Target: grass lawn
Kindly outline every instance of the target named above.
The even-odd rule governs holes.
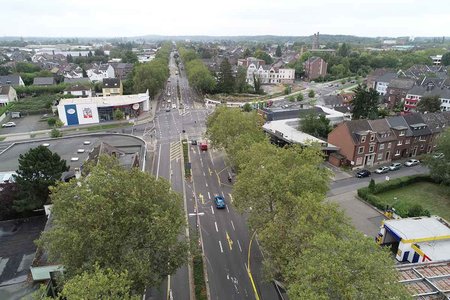
[[[83,129],[87,129],[89,131],[95,131],[111,129],[115,128],[119,128],[129,126],[131,125],[127,123],[125,124],[120,124],[114,123],[116,124],[109,124],[101,125],[97,125],[85,128],[81,128]]]
[[[397,210],[404,210],[405,205],[406,203],[413,204],[420,204],[424,208],[430,211],[431,214],[440,216],[444,218],[448,221],[450,220],[450,187],[427,182],[419,182],[411,185],[394,190],[381,193],[376,195],[386,203],[390,204]],[[395,196],[397,200],[393,200]]]

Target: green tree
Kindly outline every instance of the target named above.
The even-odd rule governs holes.
[[[252,111],[252,107],[249,103],[245,103],[242,108],[244,110],[242,111],[248,112]]]
[[[277,57],[281,57],[282,55],[282,53],[280,45],[278,45],[276,49],[275,56]]]
[[[133,80],[134,88],[135,92],[145,92],[148,88],[149,94],[152,98],[164,87],[166,81],[169,76],[169,71],[167,63],[164,59],[158,59],[156,58],[151,61],[143,64],[139,64],[135,67]]]
[[[439,137],[437,142],[437,146],[435,152],[444,154],[442,158],[438,158],[430,157],[426,160],[426,164],[429,166],[430,172],[431,177],[438,181],[450,186],[450,129],[446,129]]]
[[[358,85],[355,89],[355,94],[352,101],[353,108],[352,109],[352,119],[376,119],[378,116],[378,108],[379,94],[375,89],[371,88],[367,91],[365,85]]]
[[[314,90],[309,90],[308,95],[309,98],[314,98],[315,97],[315,93]]]
[[[101,270],[97,264],[92,272],[84,272],[71,278],[65,282],[60,296],[66,299],[74,300],[93,299],[114,299],[121,300],[119,299],[137,300],[141,298],[140,296],[131,296],[131,289],[132,283],[126,270],[120,273],[108,268],[109,269]]]
[[[232,72],[232,67],[227,58],[224,58],[220,65],[219,70],[219,74],[217,83],[217,87],[220,92],[225,93],[232,93],[235,85],[234,78]]]
[[[375,183],[374,179],[372,178],[369,183],[369,184],[368,188],[371,193],[373,193],[375,189],[376,184]]]
[[[117,108],[114,112],[114,119],[117,120],[123,120],[124,118],[124,114],[122,110],[118,109]]]
[[[303,101],[304,99],[304,97],[302,93],[300,92],[297,96],[297,101]]]
[[[214,91],[216,85],[216,81],[208,69],[203,63],[200,59],[195,59],[185,63],[188,79],[190,84],[196,89],[201,92],[206,93]]]
[[[54,185],[61,179],[62,173],[69,170],[65,160],[61,159],[57,153],[53,153],[46,147],[41,145],[35,148],[32,148],[24,154],[19,154],[19,166],[15,178],[19,191],[17,199],[14,204],[15,208],[18,212],[30,211],[41,207],[47,202],[49,194],[49,187]]]
[[[252,51],[251,53],[250,49],[246,48],[243,53],[242,56],[242,58],[246,58],[252,56]]]
[[[253,80],[254,86],[254,90],[256,94],[261,94],[262,92],[261,85],[261,81],[259,77],[254,73],[253,74]]]
[[[237,72],[237,74],[235,80],[235,91],[239,93],[244,93],[248,91],[248,84],[246,80],[247,80],[247,72],[245,68],[241,66],[239,66]]]
[[[450,64],[450,52],[445,52],[447,53],[443,54],[441,61],[441,65],[445,66],[449,66]]]
[[[288,275],[288,294],[291,299],[410,299],[411,297],[403,285],[398,282],[398,274],[394,267],[393,260],[388,249],[379,248],[372,240],[351,229],[347,229],[337,236],[326,232],[317,233],[311,240],[307,248],[303,250],[301,255],[294,256],[290,263]]]
[[[18,73],[33,73],[38,72],[42,69],[39,66],[32,63],[26,62],[17,62],[15,65],[15,71]]]
[[[350,55],[351,49],[350,45],[349,45],[346,43],[342,43],[339,47],[337,51],[337,55],[341,56],[342,57],[346,57]]]
[[[331,130],[330,121],[323,115],[319,115],[316,113],[309,113],[304,117],[300,119],[300,123],[299,130],[312,135],[319,138],[327,139],[328,135]]]
[[[257,51],[256,49],[254,56],[257,58],[264,60],[266,64],[272,64],[273,62],[273,60],[271,56],[266,52],[260,49],[258,49]]]
[[[417,105],[417,110],[422,113],[427,112],[432,113],[438,111],[440,111],[441,102],[439,96],[435,95],[437,96],[426,96],[421,98]]]
[[[187,243],[179,239],[179,235],[184,225],[183,209],[180,195],[170,189],[170,185],[166,180],[158,179],[136,168],[126,170],[120,167],[116,158],[107,156],[100,156],[98,164],[94,166],[87,166],[84,172],[89,172],[89,176],[61,184],[52,189],[52,203],[53,227],[41,235],[38,244],[48,251],[50,261],[57,261],[65,266],[67,278],[86,272],[94,272],[96,262],[100,268],[113,270],[116,274],[128,271],[133,291],[138,294],[142,294],[145,288],[158,286],[167,275],[172,274],[185,262]]]

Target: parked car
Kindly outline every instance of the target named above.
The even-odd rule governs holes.
[[[380,167],[375,170],[375,173],[380,174],[386,173],[390,170],[389,167],[383,166]]]
[[[13,122],[8,122],[3,124],[2,123],[2,128],[10,127],[14,127],[17,125]]]
[[[225,208],[226,205],[225,202],[224,198],[221,196],[215,196],[214,199],[215,204],[217,209]]]
[[[170,107],[167,107],[165,111],[168,112],[170,112],[171,111]]]
[[[197,140],[192,140],[191,143],[191,145],[197,145]]]
[[[401,163],[392,163],[389,167],[390,170],[392,171],[397,170],[401,168]]]
[[[434,159],[440,159],[444,158],[444,154],[442,153],[436,153],[431,157]]]
[[[413,159],[408,159],[410,160],[406,161],[404,165],[408,167],[411,167],[419,164],[420,162],[419,160]]]
[[[359,178],[369,177],[371,174],[372,173],[368,170],[364,169],[363,170],[359,170],[356,174],[356,177]]]

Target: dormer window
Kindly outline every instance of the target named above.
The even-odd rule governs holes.
[[[406,135],[405,134],[405,131],[401,131],[399,135],[402,136]]]

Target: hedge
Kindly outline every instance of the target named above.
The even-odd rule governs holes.
[[[388,205],[388,204],[382,201],[380,197],[377,196],[377,194],[396,189],[410,185],[419,182],[427,182],[438,183],[428,175],[412,175],[410,176],[402,177],[376,184],[371,193],[368,187],[361,188],[357,190],[358,196],[372,205],[379,209],[384,211]],[[397,211],[396,213],[402,217],[409,217],[414,212],[419,211],[418,207],[410,206],[407,211]],[[422,214],[429,214],[428,210],[424,210],[420,207]]]

